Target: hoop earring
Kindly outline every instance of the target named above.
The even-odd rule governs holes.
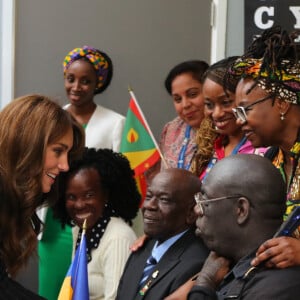
[[[283,113],[280,113],[281,116],[280,117],[281,121],[285,120],[285,115],[284,117],[285,113],[281,112]]]

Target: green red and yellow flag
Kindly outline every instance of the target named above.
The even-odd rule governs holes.
[[[152,133],[140,108],[132,91],[130,91],[131,97],[127,114],[121,144],[120,151],[127,157],[130,162],[131,167],[135,172],[135,177],[140,192],[143,199],[146,193],[146,181],[144,173],[160,159],[160,153],[157,145],[153,137]]]

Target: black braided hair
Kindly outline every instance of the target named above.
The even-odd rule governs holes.
[[[234,65],[229,71],[228,73],[232,75],[241,76],[245,77],[249,76],[254,79],[254,83],[247,93],[249,93],[255,86],[259,84],[263,85],[265,90],[274,95],[284,100],[293,98],[292,103],[298,103],[300,100],[299,77],[299,68],[300,64],[299,60],[300,56],[300,44],[295,43],[295,38],[300,35],[300,30],[296,30],[289,33],[280,26],[275,26],[262,32],[261,36],[254,40],[245,53]],[[257,63],[259,63],[259,71],[256,66],[256,71],[252,67]]]

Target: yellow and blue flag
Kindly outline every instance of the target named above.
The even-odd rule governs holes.
[[[75,255],[67,273],[59,294],[58,300],[89,300],[88,276],[87,269],[87,262],[86,245],[85,228],[82,233],[81,241],[75,253]]]

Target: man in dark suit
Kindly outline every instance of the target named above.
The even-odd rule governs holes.
[[[145,234],[149,237],[141,248],[137,251],[132,253],[128,260],[118,288],[117,300],[128,300],[141,299],[158,300],[163,299],[173,292],[187,280],[197,273],[201,269],[202,265],[208,254],[208,250],[204,245],[201,239],[195,236],[195,223],[196,217],[193,209],[195,204],[194,199],[194,194],[201,191],[201,184],[199,179],[191,173],[182,169],[168,169],[157,174],[152,180],[148,189],[142,210],[143,214]]]
[[[253,300],[258,299],[274,300],[272,299],[289,300],[299,299],[300,291],[300,266],[280,269],[266,267],[274,265],[272,260],[263,263],[256,267],[251,265],[259,246],[274,235],[282,222],[282,217],[285,211],[286,195],[286,186],[279,171],[272,164],[268,159],[257,155],[249,154],[240,154],[226,157],[217,163],[212,169],[206,178],[200,193],[195,196],[197,203],[195,210],[198,216],[196,223],[198,232],[208,247],[212,250],[196,280],[195,285],[189,293],[188,300],[203,300],[212,299],[216,300],[233,299]]]

